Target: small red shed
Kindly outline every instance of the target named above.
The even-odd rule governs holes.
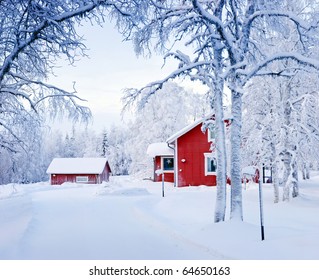
[[[47,174],[49,174],[50,178],[51,185],[60,185],[66,182],[78,183],[85,184],[99,184],[104,181],[108,181],[111,171],[107,158],[54,158],[49,166],[47,170]]]
[[[147,150],[147,154],[153,158],[154,166],[154,172],[153,177],[155,182],[163,181],[162,180],[162,174],[157,175],[155,170],[162,170],[164,175],[164,180],[167,182],[174,182],[174,150],[173,148],[168,146],[169,145],[165,142],[161,142],[157,143],[153,143],[149,145]]]

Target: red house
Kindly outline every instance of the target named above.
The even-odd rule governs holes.
[[[108,181],[111,170],[108,162],[106,158],[54,158],[49,166],[47,170],[47,174],[49,174],[50,178],[51,185],[60,185],[66,182],[78,183],[87,184],[99,184],[104,181]]]
[[[216,186],[216,170],[217,164],[214,152],[211,151],[211,146],[215,139],[214,132],[208,129],[203,133],[202,128],[202,124],[207,118],[197,121],[179,131],[168,139],[167,139],[166,143],[162,143],[162,150],[159,144],[153,144],[149,146],[148,154],[153,157],[154,163],[154,170],[161,169],[164,174],[164,180],[168,182],[174,182],[175,186],[179,187],[204,185],[211,186]],[[154,175],[154,181],[161,181],[163,177]],[[164,145],[166,145],[166,153],[163,152]]]

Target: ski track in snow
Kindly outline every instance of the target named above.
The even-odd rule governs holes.
[[[185,246],[192,248],[195,250],[202,252],[206,255],[206,254],[210,257],[207,259],[215,260],[228,259],[232,259],[232,257],[226,256],[223,254],[219,253],[219,252],[192,240],[184,236],[179,232],[176,231],[169,227],[166,223],[162,222],[159,220],[155,220],[153,214],[152,216],[148,214],[144,211],[138,207],[137,206],[134,210],[137,216],[147,224],[148,224],[170,238],[172,238],[181,243]]]
[[[141,188],[125,188],[117,186],[111,190],[108,194],[98,195],[97,187],[92,186],[77,188],[63,188],[39,189],[33,190],[22,198],[29,200],[28,209],[24,209],[27,217],[22,229],[15,229],[22,233],[14,242],[16,245],[14,249],[3,254],[0,253],[0,258],[15,259],[199,259],[212,259],[221,257],[213,254],[206,248],[191,242],[161,225],[145,213],[143,209],[136,206],[138,201],[143,200],[143,196],[151,194]],[[15,221],[22,225],[20,218]],[[126,199],[122,200],[124,195]],[[18,217],[20,213],[16,213]]]

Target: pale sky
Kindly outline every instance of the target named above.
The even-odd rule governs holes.
[[[123,42],[121,36],[113,27],[113,23],[105,23],[104,27],[86,25],[79,30],[86,40],[87,52],[90,58],[83,57],[80,61],[76,62],[76,66],[69,66],[61,60],[62,68],[55,70],[57,77],[49,80],[56,85],[68,90],[72,90],[73,81],[76,81],[76,88],[80,97],[89,101],[86,104],[92,111],[94,119],[94,127],[97,131],[110,126],[122,122],[120,114],[122,107],[121,98],[123,93],[123,89],[132,87],[139,88],[150,82],[163,78],[169,74],[175,67],[173,61],[162,69],[163,61],[162,57],[158,56],[154,56],[150,59],[136,56],[131,42]]]

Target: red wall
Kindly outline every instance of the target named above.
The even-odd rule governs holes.
[[[162,175],[160,175],[158,176],[155,172],[157,170],[162,168],[161,165],[161,156],[157,156],[154,158],[154,182],[161,182],[162,180]],[[169,182],[173,183],[174,181],[174,172],[165,172],[164,177],[165,182]]]
[[[191,130],[177,139],[178,167],[178,187],[189,186],[200,186],[198,185],[216,186],[216,175],[209,175],[205,176],[205,158],[204,153],[210,153],[210,142],[208,142],[207,130],[204,134],[201,130],[202,124],[199,124]],[[183,159],[187,160],[184,162],[180,161]]]
[[[98,180],[98,175],[90,174],[51,174],[51,185],[60,185],[66,182],[70,182],[75,183],[76,181],[76,176],[87,176],[89,177],[89,181],[88,184],[96,184]]]

